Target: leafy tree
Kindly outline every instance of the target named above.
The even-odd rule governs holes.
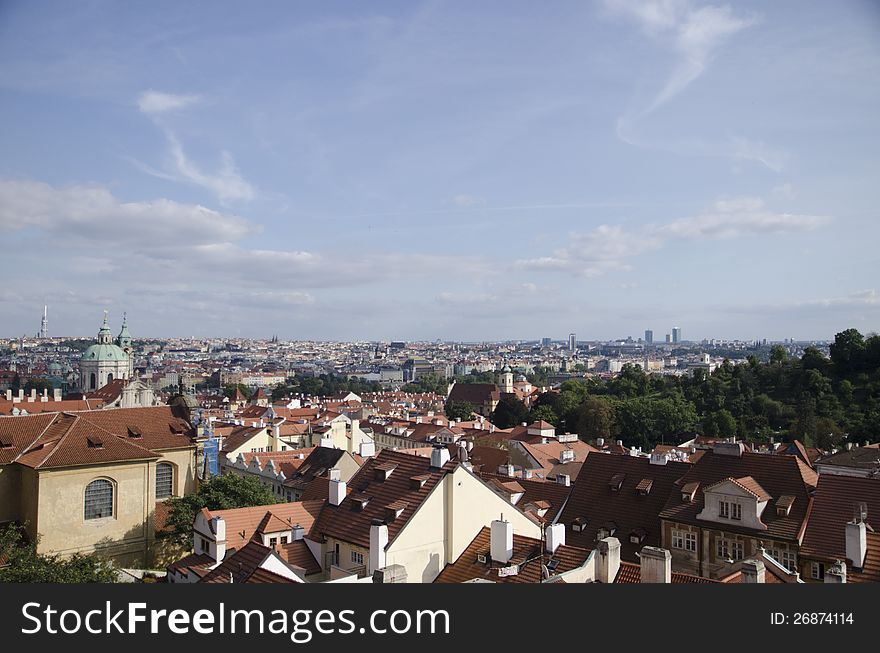
[[[236,384],[229,384],[225,386],[224,391],[224,396],[230,398],[235,394],[236,388],[244,395],[245,399],[249,401],[251,398],[253,393],[248,387],[243,384],[240,383]]]
[[[417,393],[433,393],[442,396],[446,396],[449,385],[446,378],[437,375],[433,373],[426,373],[415,381],[404,385],[402,389],[406,392]]]
[[[32,378],[27,381],[24,386],[24,391],[28,394],[31,390],[35,390],[41,394],[43,390],[52,391],[54,387],[51,382],[43,378]]]
[[[466,421],[472,418],[474,410],[474,406],[472,403],[465,401],[456,401],[448,400],[445,405],[445,413],[447,418],[451,420],[462,421]]]
[[[0,583],[112,583],[118,580],[113,566],[96,555],[79,553],[63,558],[56,554],[41,554],[37,552],[38,540],[33,542],[25,542],[21,528],[15,525],[8,525],[0,530],[0,557],[5,563],[0,569]]]
[[[779,345],[773,345],[771,349],[770,359],[771,364],[780,365],[784,364],[788,358],[788,354],[786,350],[783,346]]]
[[[591,396],[579,407],[576,428],[581,439],[588,440],[599,438],[610,440],[613,434],[614,424],[614,408],[612,403],[608,398]]]
[[[529,419],[531,421],[544,421],[556,426],[559,421],[559,417],[550,405],[538,405],[531,411]]]
[[[496,406],[490,418],[491,422],[500,428],[510,428],[528,420],[529,414],[528,408],[514,396],[510,395],[503,395]]]
[[[272,490],[252,476],[244,476],[236,474],[228,474],[211,477],[201,483],[197,492],[185,496],[168,499],[166,503],[169,509],[168,524],[173,527],[173,538],[178,542],[185,545],[191,542],[193,533],[192,527],[195,516],[202,508],[216,510],[267,505],[277,503]]]
[[[845,374],[859,371],[865,361],[866,343],[861,333],[853,327],[837,334],[834,342],[830,346],[831,359],[838,370]]]

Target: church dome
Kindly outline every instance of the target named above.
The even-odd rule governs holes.
[[[100,343],[89,346],[82,354],[81,360],[86,361],[126,361],[128,358],[127,354],[118,346],[113,344],[108,344]]]

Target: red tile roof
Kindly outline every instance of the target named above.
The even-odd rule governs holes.
[[[621,555],[624,560],[638,561],[636,554],[643,546],[661,546],[661,523],[659,514],[673,489],[679,493],[674,483],[691,469],[691,463],[671,461],[663,465],[652,465],[649,458],[600,453],[595,453],[588,456],[572,487],[569,499],[559,519],[566,526],[566,543],[585,548],[594,548],[600,528],[607,528],[613,523],[616,528],[614,535],[621,543]],[[644,479],[651,479],[651,491],[644,495],[635,489]],[[572,524],[577,518],[587,518],[582,531],[573,531]],[[638,543],[630,542],[630,534],[643,529],[643,536]],[[620,484],[619,490],[612,489],[611,480],[616,477]]]
[[[614,582],[620,584],[626,584],[641,583],[641,569],[640,565],[622,561],[617,576]],[[719,581],[693,575],[673,572],[671,572],[671,584],[715,584],[721,582]]]
[[[592,551],[570,545],[560,545],[552,555],[542,552],[543,547],[540,540],[515,534],[513,536],[513,557],[506,563],[492,563],[490,554],[491,534],[491,527],[483,527],[471,543],[454,563],[447,565],[433,582],[438,583],[460,583],[477,579],[481,579],[504,583],[538,583],[542,581],[542,564],[546,565],[552,559],[557,563],[553,570],[556,575],[582,566]],[[518,567],[516,575],[499,576],[499,568]],[[479,562],[478,556],[485,556],[486,562]]]

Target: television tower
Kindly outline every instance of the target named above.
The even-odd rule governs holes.
[[[40,335],[40,339],[48,339],[48,328],[47,307],[48,306],[44,305],[44,311],[41,322]]]

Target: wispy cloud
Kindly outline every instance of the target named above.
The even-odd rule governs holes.
[[[630,269],[629,260],[641,254],[661,248],[669,242],[685,240],[725,239],[752,235],[794,233],[816,229],[827,222],[828,218],[822,216],[782,213],[767,210],[761,198],[738,198],[717,201],[711,210],[696,216],[681,218],[659,225],[649,225],[630,231],[619,225],[601,225],[589,232],[570,234],[568,244],[547,256],[517,261],[517,266],[533,269],[564,270],[588,277],[600,276],[612,271]]]
[[[609,14],[633,21],[647,34],[660,40],[677,53],[677,61],[669,77],[642,114],[649,114],[673,98],[703,74],[709,64],[716,49],[729,37],[756,22],[756,17],[736,15],[728,5],[719,6],[711,5],[695,6],[688,0],[604,0],[604,5]]]
[[[140,110],[147,114],[158,114],[185,108],[197,103],[202,99],[199,95],[189,94],[174,94],[150,90],[142,93],[138,99],[138,105]]]

